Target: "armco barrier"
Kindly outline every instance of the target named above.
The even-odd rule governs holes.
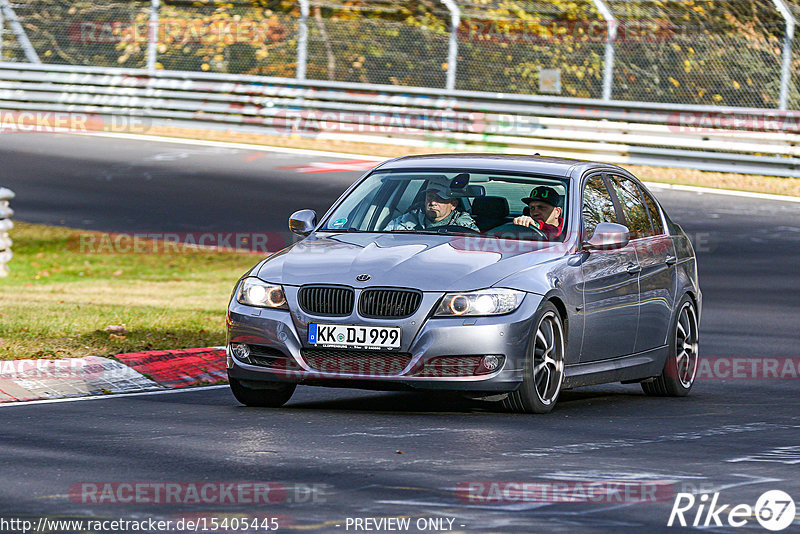
[[[23,111],[86,114],[95,117],[137,118],[103,123],[102,128],[142,133],[149,125],[171,125],[199,128],[226,128],[272,134],[400,145],[572,157],[624,164],[636,164],[791,177],[800,177],[800,111],[713,107],[474,92],[332,82],[210,73],[135,70],[108,68],[0,63],[0,114],[0,132],[9,130]]]
[[[12,256],[11,248],[12,242],[7,232],[13,227],[13,223],[10,219],[14,212],[10,207],[9,202],[15,196],[13,192],[6,188],[0,187],[0,277],[8,275],[8,270],[7,263],[11,260]]]

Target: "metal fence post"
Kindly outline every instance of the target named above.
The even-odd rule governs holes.
[[[604,69],[602,95],[602,100],[607,101],[611,99],[613,82],[614,56],[615,54],[615,44],[617,36],[618,25],[618,21],[610,9],[603,0],[593,0],[593,2],[608,26],[608,34],[605,47]]]
[[[296,77],[298,81],[302,81],[306,79],[307,52],[308,32],[308,19],[310,12],[310,4],[309,0],[299,0],[301,13],[298,29],[297,60]]]
[[[779,105],[779,110],[786,110],[788,105],[788,96],[791,77],[791,63],[792,49],[795,26],[795,21],[791,11],[787,6],[783,0],[773,0],[773,3],[784,19],[786,23],[786,32],[783,45],[782,58],[781,80],[780,84]]]
[[[160,0],[151,0],[149,24],[148,43],[146,61],[146,68],[148,72],[152,73],[156,70],[159,22],[159,16]]]
[[[9,201],[15,197],[14,193],[8,189],[0,187],[0,277],[6,276],[8,272],[7,264],[11,259],[13,255],[10,248],[13,242],[8,235],[8,231],[13,228],[13,224],[10,219],[14,212],[9,205]]]
[[[10,27],[14,33],[19,43],[22,48],[29,63],[42,64],[24,29],[20,23],[11,5],[8,0],[0,0],[0,8],[3,12],[5,19],[7,19]]]
[[[460,9],[454,0],[442,0],[442,3],[447,7],[450,12],[451,18],[451,25],[449,38],[448,61],[446,84],[446,90],[455,90],[456,73],[458,53],[458,38],[457,34],[460,23]]]

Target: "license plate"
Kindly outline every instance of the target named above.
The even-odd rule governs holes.
[[[308,342],[313,345],[350,348],[355,349],[395,349],[400,348],[401,336],[401,327],[339,325],[333,325],[310,323],[308,334]]]

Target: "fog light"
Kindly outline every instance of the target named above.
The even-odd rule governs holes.
[[[494,371],[499,368],[502,362],[501,357],[493,355],[484,356],[481,363],[482,363],[483,368],[490,372]]]
[[[231,352],[237,359],[247,361],[250,354],[250,350],[247,344],[236,344],[231,344]]]

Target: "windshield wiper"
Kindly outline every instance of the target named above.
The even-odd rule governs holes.
[[[441,229],[435,229],[408,229],[388,230],[384,233],[412,233],[430,235],[479,235],[478,233],[465,228],[465,230],[461,231]]]
[[[363,231],[353,227],[347,228],[324,228],[319,231],[337,233],[371,233],[367,231]]]

